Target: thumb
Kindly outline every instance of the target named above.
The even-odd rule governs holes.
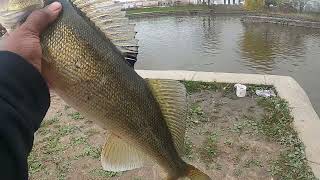
[[[33,34],[39,36],[51,23],[55,21],[59,14],[62,8],[62,7],[61,3],[57,2],[55,2],[42,9],[32,12],[26,20],[22,25],[21,28],[24,28],[31,32]]]

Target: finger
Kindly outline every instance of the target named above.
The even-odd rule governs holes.
[[[54,2],[46,7],[46,8],[32,12],[25,22],[21,27],[25,28],[31,32],[32,33],[38,36],[53,22],[55,21],[55,20],[58,16],[62,8],[62,5],[58,2]]]

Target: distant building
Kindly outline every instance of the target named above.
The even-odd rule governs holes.
[[[231,5],[238,5],[242,4],[243,1],[241,0],[213,0],[213,4],[217,4],[218,6],[218,4]]]
[[[158,6],[160,4],[159,1],[152,1],[136,0],[120,0],[117,2],[123,3],[123,9],[137,8],[148,7]]]
[[[161,6],[168,6],[180,4],[200,4],[203,2],[208,2],[208,0],[157,0],[159,1],[151,0],[153,1],[147,0],[116,0],[117,2],[122,3],[123,3],[123,9],[138,8],[146,7]],[[244,0],[210,0],[210,4],[213,5],[239,5],[243,4]]]

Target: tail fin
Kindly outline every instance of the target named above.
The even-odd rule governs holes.
[[[208,175],[204,173],[200,170],[191,165],[188,165],[186,173],[186,177],[190,179],[191,180],[211,180],[211,179]]]

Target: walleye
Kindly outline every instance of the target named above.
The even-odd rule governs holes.
[[[183,151],[186,117],[186,91],[184,86],[177,81],[167,80],[142,79],[131,66],[137,57],[137,44],[134,38],[135,34],[133,27],[128,21],[120,5],[109,0],[60,0],[63,6],[63,11],[58,19],[41,37],[44,59],[42,70],[44,75],[58,95],[62,97],[66,102],[110,132],[107,136],[105,145],[101,153],[101,162],[104,169],[110,171],[123,171],[142,167],[146,161],[151,160],[159,164],[168,174],[168,179],[175,179],[186,177],[193,179],[206,180],[210,178],[195,167],[184,162],[180,156]],[[0,9],[1,23],[11,29],[31,10],[53,2],[53,0],[41,1],[43,0],[2,0]]]

